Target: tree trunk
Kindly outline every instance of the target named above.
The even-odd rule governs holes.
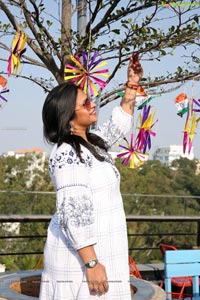
[[[62,20],[61,27],[61,34],[62,48],[61,52],[62,58],[61,72],[64,80],[64,68],[66,63],[69,59],[69,55],[71,52],[71,23],[72,11],[71,0],[62,0],[62,11],[61,22]]]

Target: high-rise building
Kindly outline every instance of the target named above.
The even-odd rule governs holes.
[[[191,160],[195,159],[194,158],[193,146],[189,154],[187,150],[184,154],[183,151],[183,146],[181,145],[169,145],[171,146],[160,148],[158,148],[153,155],[153,159],[155,160],[159,160],[161,163],[162,164],[166,166],[170,166],[173,160],[175,160],[181,158],[181,157],[186,158]]]

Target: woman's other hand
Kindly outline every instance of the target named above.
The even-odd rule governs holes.
[[[105,267],[100,263],[96,263],[98,264],[93,268],[86,268],[86,278],[88,283],[89,291],[90,289],[90,294],[95,295],[101,295],[107,292],[109,288],[107,278]]]

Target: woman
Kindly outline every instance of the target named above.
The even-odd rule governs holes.
[[[57,210],[50,223],[44,253],[44,268],[41,281],[40,300],[88,300],[97,299],[116,300],[120,299],[131,300],[129,277],[127,232],[125,215],[121,196],[119,188],[120,184],[120,176],[107,151],[115,142],[129,131],[132,123],[132,116],[136,91],[142,72],[134,72],[134,63],[131,59],[128,69],[128,80],[120,107],[114,109],[110,120],[103,125],[94,133],[90,133],[88,127],[97,121],[95,103],[91,102],[81,89],[72,84],[64,83],[54,88],[48,95],[44,104],[43,111],[44,134],[47,141],[55,144],[50,155],[49,164],[50,174],[57,193],[56,206]]]

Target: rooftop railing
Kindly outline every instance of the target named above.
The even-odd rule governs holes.
[[[130,255],[137,258],[137,262],[161,261],[162,259],[159,249],[159,244],[162,242],[177,245],[181,245],[183,249],[198,247],[200,246],[200,218],[199,201],[200,197],[169,195],[154,195],[122,194],[126,211],[126,217],[128,232]],[[0,191],[0,206],[4,200],[5,213],[1,209],[0,222],[0,242],[1,248],[0,253],[0,257],[10,256],[35,255],[41,256],[46,238],[46,231],[52,214],[47,213],[51,203],[52,208],[55,204],[55,192],[4,191]],[[19,208],[16,203],[20,204],[20,200],[22,204],[28,203],[30,204]],[[172,215],[172,208],[176,210],[176,215]],[[20,224],[18,232],[14,224]],[[46,209],[40,204],[44,201]],[[129,210],[134,213],[128,214]],[[34,246],[31,246],[32,242]]]

